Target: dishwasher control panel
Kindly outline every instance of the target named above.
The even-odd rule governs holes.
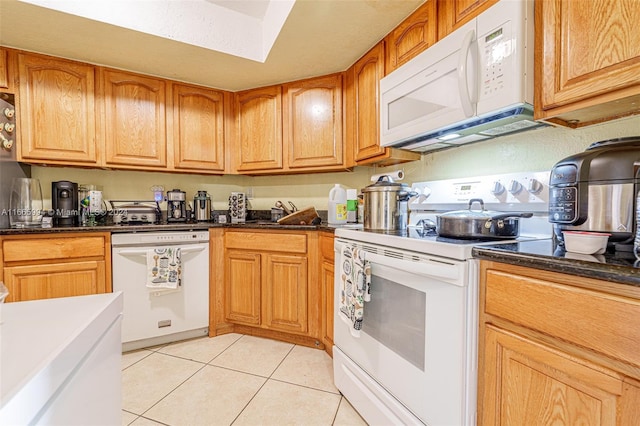
[[[142,245],[179,244],[186,244],[204,242],[208,242],[209,238],[209,231],[167,231],[165,232],[143,232],[112,234],[112,246],[133,245],[138,246]]]

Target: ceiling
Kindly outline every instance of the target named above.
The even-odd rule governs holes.
[[[93,0],[89,8],[87,2],[51,0],[0,0],[0,45],[48,54],[232,91],[236,91],[344,71],[420,5],[424,0],[130,0]],[[85,17],[48,8],[56,4],[83,4]],[[101,7],[113,14],[126,20],[101,22],[89,9]],[[166,32],[173,28],[191,28],[191,39],[182,39]],[[144,27],[154,23],[163,33],[160,37]],[[156,21],[154,13],[164,11],[164,21]],[[210,15],[218,11],[226,13],[215,17]],[[167,16],[176,18],[167,25]],[[27,1],[43,4],[48,7],[38,6]]]

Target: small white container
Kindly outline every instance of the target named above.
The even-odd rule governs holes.
[[[565,245],[565,250],[569,252],[584,254],[603,254],[606,250],[608,239],[611,234],[603,233],[580,231],[564,231],[563,233]]]

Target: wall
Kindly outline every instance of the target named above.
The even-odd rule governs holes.
[[[518,171],[536,171],[549,170],[560,159],[583,150],[594,141],[631,136],[640,136],[640,117],[636,116],[578,129],[547,127],[520,134],[423,155],[420,161],[388,168],[366,167],[356,167],[354,172],[257,177],[243,176],[210,176],[144,172],[93,170],[50,167],[32,167],[32,176],[41,180],[45,204],[50,203],[51,181],[68,180],[79,183],[100,185],[105,199],[130,200],[153,200],[152,185],[163,185],[166,191],[177,188],[187,192],[187,199],[192,200],[197,190],[205,190],[211,195],[213,208],[219,210],[227,209],[229,192],[252,190],[251,209],[269,209],[277,200],[294,202],[299,208],[313,206],[320,210],[327,210],[327,194],[336,182],[346,187],[360,189],[370,184],[369,177],[373,174],[400,169],[405,171],[404,182],[409,183],[421,181],[485,175]]]

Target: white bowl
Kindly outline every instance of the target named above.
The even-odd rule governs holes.
[[[565,246],[565,250],[569,252],[584,254],[603,254],[606,250],[608,239],[611,234],[603,233],[580,231],[563,231]]]

